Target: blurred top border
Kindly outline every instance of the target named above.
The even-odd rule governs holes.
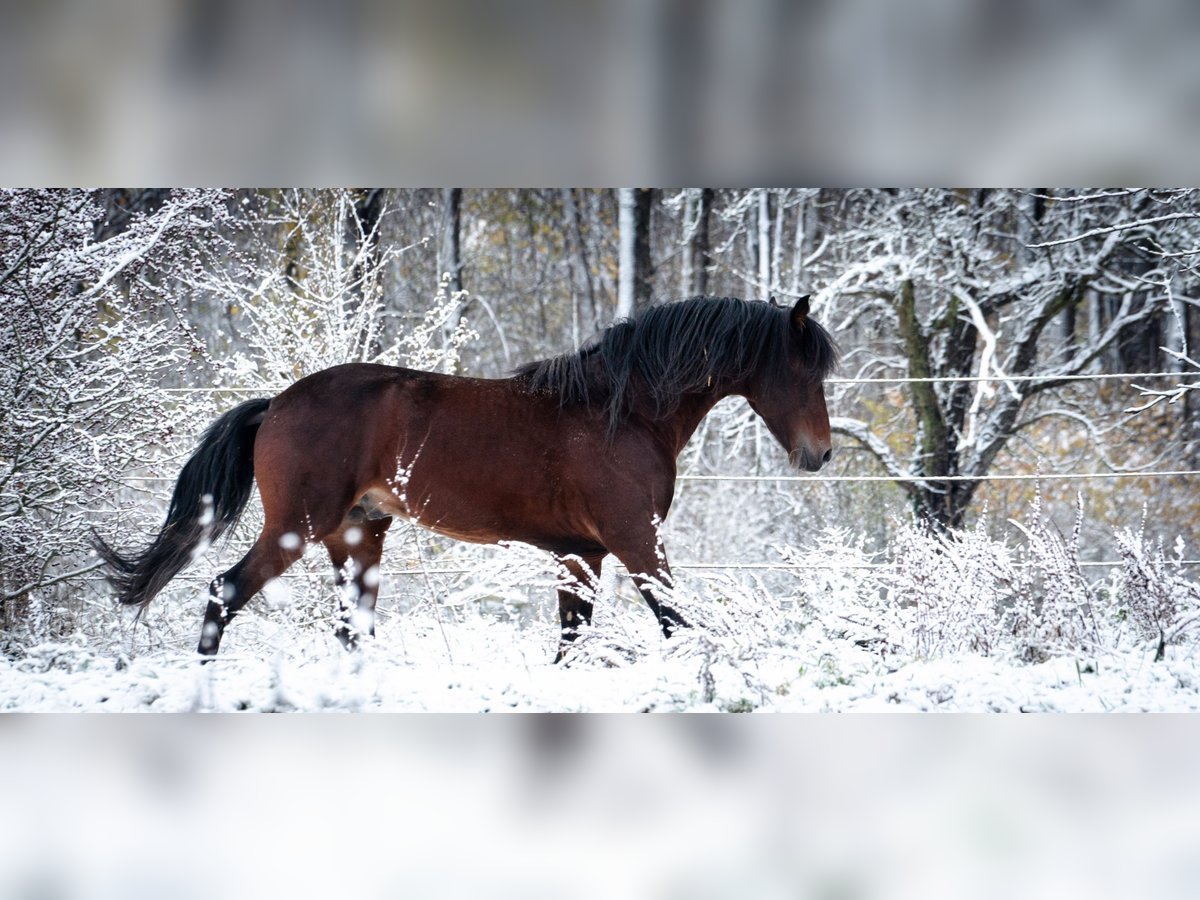
[[[0,16],[0,162],[7,186],[133,183],[208,185],[455,184],[465,186],[631,184],[1057,184],[1196,183],[1200,55],[1194,54],[1200,7],[1177,0],[1122,5],[1022,0],[888,4],[882,0],[826,2],[664,0],[390,3],[349,0],[340,4],[185,0],[8,2]]]

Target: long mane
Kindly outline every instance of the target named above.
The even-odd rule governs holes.
[[[579,350],[524,365],[515,371],[515,377],[525,381],[530,391],[556,393],[562,405],[603,405],[608,416],[610,432],[620,426],[639,397],[649,400],[659,417],[671,414],[685,394],[705,389],[726,387],[756,373],[766,377],[785,378],[791,332],[787,308],[765,302],[726,298],[698,297],[674,303],[653,306],[604,330]],[[824,328],[809,318],[800,334],[802,356],[812,378],[823,379],[837,364],[837,346]]]

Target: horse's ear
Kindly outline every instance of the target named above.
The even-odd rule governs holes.
[[[770,305],[777,308],[779,307],[779,303],[777,301],[775,296],[771,295],[769,299]]]
[[[793,329],[799,331],[803,329],[806,318],[809,312],[810,304],[810,295],[805,295],[799,299],[793,307],[790,314],[790,319]]]

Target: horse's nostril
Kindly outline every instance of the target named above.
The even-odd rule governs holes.
[[[822,464],[828,463],[830,461],[832,454],[832,449],[827,449],[824,453],[822,457]]]

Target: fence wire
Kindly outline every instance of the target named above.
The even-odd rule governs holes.
[[[826,385],[944,383],[1013,382],[1036,382],[1051,381],[1058,382],[1124,380],[1161,378],[1200,378],[1200,374],[1183,370],[1136,373],[1088,373],[1066,374],[945,376],[914,377],[904,376],[860,377],[831,377],[824,380]],[[160,388],[163,393],[261,393],[275,389],[269,386],[249,387],[208,387]]]

